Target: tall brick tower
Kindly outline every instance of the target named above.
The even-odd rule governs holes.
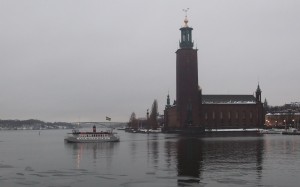
[[[184,27],[180,28],[181,34],[181,40],[179,44],[180,48],[176,52],[176,99],[177,117],[180,127],[184,128],[189,127],[194,127],[199,125],[199,97],[198,74],[198,70],[197,49],[193,49],[192,32],[193,28],[188,26],[188,20],[186,15],[184,22]]]

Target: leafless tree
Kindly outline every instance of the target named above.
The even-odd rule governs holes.
[[[150,117],[149,121],[150,119],[150,124],[152,129],[156,130],[158,127],[157,117],[158,113],[158,107],[157,100],[155,99],[152,105]]]
[[[138,122],[136,116],[136,115],[133,111],[132,113],[129,120],[128,126],[131,128],[137,129],[138,127]]]

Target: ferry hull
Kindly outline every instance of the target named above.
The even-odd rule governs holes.
[[[119,142],[119,138],[117,137],[101,138],[87,138],[71,137],[66,137],[64,140],[69,143],[92,143],[109,142]]]

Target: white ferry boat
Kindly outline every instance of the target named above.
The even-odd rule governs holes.
[[[80,132],[79,130],[75,129],[71,132],[73,133],[68,133],[64,140],[67,142],[72,143],[87,143],[91,142],[95,143],[102,142],[118,142],[119,140],[119,136],[111,130],[107,131],[104,131],[96,132],[96,127],[95,124],[93,127],[93,131],[91,132]]]

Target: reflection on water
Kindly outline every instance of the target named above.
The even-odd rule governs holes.
[[[179,179],[178,182],[191,182],[191,183],[195,182],[199,183],[200,179],[199,178],[201,174],[203,157],[203,144],[201,139],[193,138],[182,138],[177,141],[177,157],[178,161],[177,165],[178,171],[178,176],[185,176],[192,177],[194,178],[184,179]]]
[[[80,170],[80,163],[82,159],[84,156],[94,160],[95,163],[96,161],[96,160],[105,158],[106,159],[106,163],[109,164],[111,163],[112,159],[111,159],[114,153],[114,149],[117,147],[119,142],[112,142],[92,143],[66,143],[65,141],[65,147],[68,149],[72,150],[73,159],[77,160],[76,161],[76,168]]]
[[[229,138],[211,138],[205,141],[204,150],[205,148],[204,159],[205,173],[211,172],[215,172],[213,176],[217,178],[219,183],[234,183],[240,185],[247,184],[250,177],[257,179],[257,180],[251,182],[258,183],[260,182],[262,168],[264,140],[260,137],[239,137],[233,138],[227,137]]]
[[[70,186],[74,187],[85,186],[124,186],[128,187],[139,186],[204,186],[208,187],[213,186],[298,186],[298,181],[300,170],[300,136],[267,135],[261,136],[225,136],[193,137],[181,136],[173,134],[134,134],[119,132],[121,142],[90,143],[74,144],[62,142],[66,131],[43,131],[40,136],[36,131],[0,132],[0,186],[58,186]]]
[[[206,179],[209,177],[218,178],[220,183],[225,183],[235,181],[235,184],[243,184],[248,182],[242,179],[251,175],[258,180],[254,182],[259,184],[259,179],[261,178],[263,166],[264,139],[259,136],[254,137],[212,137],[196,138],[180,137],[173,141],[166,141],[165,144],[166,159],[167,167],[170,168],[173,163],[177,163],[178,186],[179,186],[185,183],[200,183],[202,179]]]
[[[147,136],[147,161],[149,164],[149,160],[153,166],[157,168],[159,163],[160,155],[159,157],[160,147],[159,149],[160,140],[158,136],[154,135],[155,136]]]
[[[189,137],[173,135],[137,135],[129,134],[130,138],[122,142],[127,145],[128,156],[123,151],[123,160],[129,159],[129,163],[139,162],[141,158],[141,164],[135,167],[133,163],[131,166],[133,170],[142,170],[143,166],[142,164],[146,162],[146,175],[156,175],[160,170],[169,171],[173,171],[176,177],[178,186],[183,186],[189,184],[197,184],[202,183],[208,179],[214,179],[220,184],[229,184],[242,185],[247,184],[250,176],[256,180],[251,182],[255,185],[260,183],[263,168],[264,138],[260,136],[240,137],[242,136],[232,137]],[[72,155],[76,161],[76,168],[80,170],[81,160],[85,157],[92,159],[96,162],[104,159],[108,168],[112,167],[113,158],[121,143],[108,143],[68,144],[66,142],[65,147],[73,151]],[[151,168],[148,168],[150,164]]]

